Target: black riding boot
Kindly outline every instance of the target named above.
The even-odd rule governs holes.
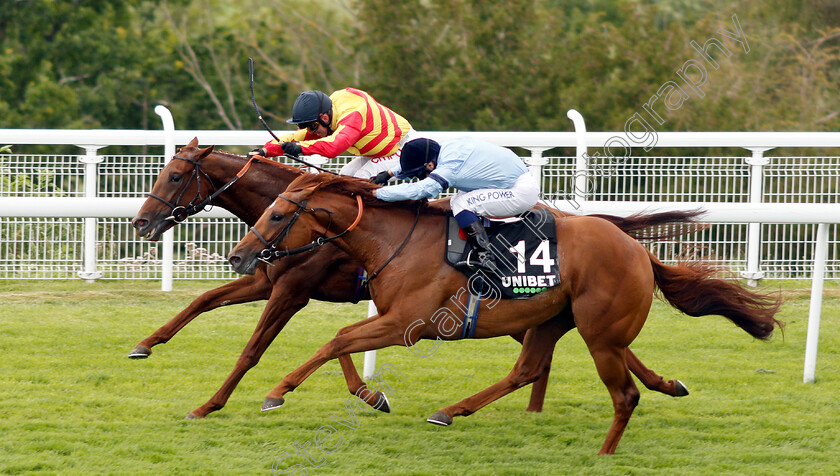
[[[481,222],[481,218],[467,226],[464,230],[468,236],[468,240],[474,247],[475,254],[470,253],[466,259],[455,264],[455,267],[459,269],[470,269],[481,268],[494,273],[498,273],[498,268],[490,246],[490,241],[485,229]]]

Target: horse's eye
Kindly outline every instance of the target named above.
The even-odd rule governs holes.
[[[170,177],[170,182],[176,183],[180,181],[182,177],[178,174],[172,174]]]
[[[271,219],[272,221],[277,222],[281,221],[283,219],[283,215],[277,213],[273,213],[275,214],[272,214]]]

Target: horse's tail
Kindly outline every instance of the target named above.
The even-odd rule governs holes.
[[[672,211],[646,214],[641,212],[625,217],[600,214],[586,215],[604,219],[614,224],[627,234],[635,239],[642,241],[660,241],[707,229],[708,225],[698,223],[695,219],[706,212],[700,210],[690,211]]]
[[[672,266],[661,263],[652,253],[648,252],[656,283],[662,296],[673,306],[686,314],[697,317],[707,315],[722,315],[754,337],[765,340],[771,336],[775,326],[782,328],[785,324],[774,317],[781,305],[781,296],[763,294],[750,291],[736,281],[726,280],[710,277],[720,271],[716,267],[701,261],[691,261]]]

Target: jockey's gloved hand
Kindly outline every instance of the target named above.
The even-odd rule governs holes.
[[[302,149],[300,145],[296,142],[283,142],[281,146],[284,153],[293,157],[298,157],[302,153]]]
[[[369,180],[375,184],[382,185],[387,183],[391,177],[389,171],[383,171],[379,173],[375,176]]]
[[[263,148],[256,148],[249,152],[249,155],[258,155],[264,157],[266,157],[267,151]]]

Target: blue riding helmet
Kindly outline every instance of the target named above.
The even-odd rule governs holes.
[[[293,105],[292,117],[285,122],[292,124],[302,124],[311,123],[316,121],[320,122],[320,114],[325,113],[331,115],[332,107],[332,101],[327,95],[320,91],[314,90],[310,91],[306,91],[300,94]]]
[[[422,138],[409,141],[402,147],[400,158],[400,163],[401,173],[395,178],[402,179],[408,179],[417,177],[422,178],[427,172],[425,167],[428,162],[437,163],[440,147],[437,142],[429,139]]]

